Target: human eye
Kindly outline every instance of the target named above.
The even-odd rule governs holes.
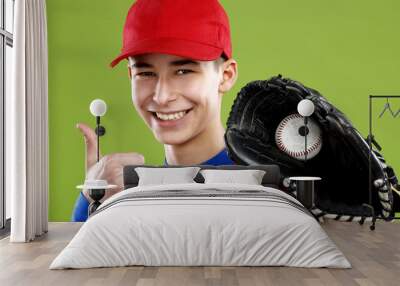
[[[179,75],[187,74],[193,72],[192,70],[186,69],[180,69],[175,72]]]

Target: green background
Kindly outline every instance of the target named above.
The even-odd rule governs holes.
[[[399,36],[400,20],[400,1],[394,0],[373,1],[369,0],[338,0],[268,1],[264,0],[232,1],[223,0],[222,3],[230,17],[234,58],[238,61],[239,77],[235,87],[224,97],[222,119],[224,123],[236,94],[247,82],[258,79],[266,79],[279,73],[320,91],[329,101],[346,114],[360,132],[366,137],[368,130],[368,94],[400,94],[400,40]],[[75,127],[77,122],[85,122],[93,126],[95,122],[89,111],[89,104],[95,97],[107,101],[108,111],[102,122],[108,131],[101,141],[103,153],[128,152],[138,152],[144,155],[147,164],[162,164],[164,156],[162,145],[158,143],[136,112],[131,102],[130,87],[125,62],[113,69],[107,66],[121,49],[122,29],[127,12],[133,1],[127,0],[114,1],[104,0],[47,0],[49,68],[50,189],[49,220],[54,221],[69,221],[78,191],[75,186],[83,182],[85,170],[85,152],[83,136]],[[379,109],[383,108],[384,100],[373,104],[375,109],[375,136],[384,149],[383,154],[400,176],[399,130],[400,118],[393,119],[387,115],[378,120]],[[400,100],[392,100],[391,104],[396,112],[400,107]]]

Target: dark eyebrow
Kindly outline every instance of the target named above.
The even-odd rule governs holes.
[[[144,68],[149,67],[147,68],[153,67],[152,65],[145,62],[135,62],[137,63],[133,63],[131,67],[134,68]]]
[[[201,65],[197,62],[189,59],[182,59],[184,60],[179,60],[173,61],[169,63],[172,66],[179,66],[192,64],[193,65]],[[154,66],[150,64],[145,62],[139,62],[141,61],[132,64],[132,68],[151,68]]]

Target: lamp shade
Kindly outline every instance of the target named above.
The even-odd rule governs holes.
[[[299,114],[305,117],[307,116],[311,116],[313,113],[315,108],[314,104],[311,100],[307,99],[302,99],[298,104],[297,109]]]
[[[102,116],[106,113],[107,107],[106,103],[102,100],[100,99],[96,99],[92,101],[90,105],[90,112],[95,116]]]

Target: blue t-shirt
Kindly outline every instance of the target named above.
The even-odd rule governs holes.
[[[82,192],[81,192],[75,203],[72,219],[72,221],[77,222],[83,222],[87,220],[88,216],[88,211],[89,203],[85,196],[84,196]],[[200,164],[203,165],[234,165],[235,163],[228,157],[227,150],[225,147],[223,150],[208,160]],[[165,159],[164,161],[164,165],[168,165]]]

